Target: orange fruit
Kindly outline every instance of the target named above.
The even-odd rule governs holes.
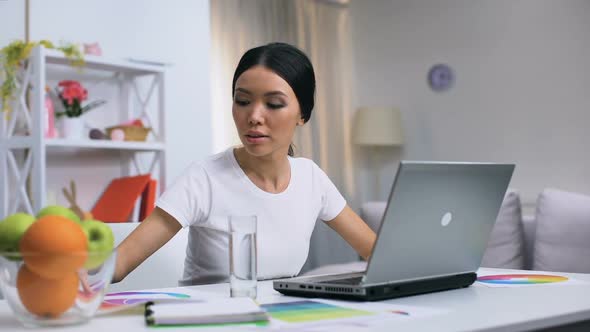
[[[20,268],[17,277],[17,290],[22,303],[27,310],[33,314],[45,317],[58,317],[70,308],[75,302],[78,291],[78,285],[79,279],[76,272],[72,272],[65,274],[61,279],[45,279],[33,272],[24,263]]]
[[[49,215],[40,218],[28,228],[21,238],[19,245],[19,249],[28,268],[43,278],[53,279],[57,279],[67,274],[75,272],[82,266],[86,260],[87,256],[88,241],[83,230],[79,224],[62,216],[57,216]]]

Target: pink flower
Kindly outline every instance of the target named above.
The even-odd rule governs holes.
[[[63,80],[58,83],[58,90],[57,88],[58,95],[62,102],[65,108],[65,114],[69,117],[77,117],[90,110],[104,104],[104,101],[94,102],[82,107],[82,102],[88,99],[88,91],[78,81],[72,80]]]
[[[80,86],[82,85],[77,81],[71,80],[63,80],[58,83],[58,86],[66,88],[67,87],[75,85]]]
[[[80,102],[87,99],[87,94],[88,96],[87,90],[82,87],[78,82],[74,81],[63,81],[58,84],[63,88],[61,94],[62,98],[66,99],[70,105],[74,98]]]

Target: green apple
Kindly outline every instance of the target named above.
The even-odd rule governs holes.
[[[57,205],[49,205],[51,206],[47,206],[40,210],[38,214],[37,213],[37,218],[40,218],[44,216],[51,215],[56,215],[65,217],[78,223],[82,222],[81,221],[79,217],[70,209],[63,206]]]
[[[23,213],[16,213],[9,216],[0,222],[0,252],[11,253],[19,253],[19,242],[23,234],[24,234],[31,224],[35,222],[35,217],[29,214]],[[8,256],[9,259],[18,259],[14,256]]]
[[[110,227],[102,221],[94,220],[86,220],[80,224],[88,240],[88,258],[85,263],[84,267],[88,269],[93,269],[101,265],[110,255],[114,247],[114,235]]]

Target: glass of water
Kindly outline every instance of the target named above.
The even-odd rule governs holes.
[[[257,257],[256,240],[257,218],[254,214],[253,216],[229,216],[229,239],[230,297],[247,297],[256,298],[257,292]]]

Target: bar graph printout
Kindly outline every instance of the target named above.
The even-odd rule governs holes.
[[[262,304],[261,307],[267,311],[271,318],[273,326],[300,328],[312,328],[320,332],[324,327],[329,330],[341,326],[348,326],[369,327],[393,319],[410,319],[443,313],[447,310],[442,310],[404,305],[399,305],[382,302],[378,303],[372,302],[353,302],[317,299],[310,300],[299,300],[288,302]]]

